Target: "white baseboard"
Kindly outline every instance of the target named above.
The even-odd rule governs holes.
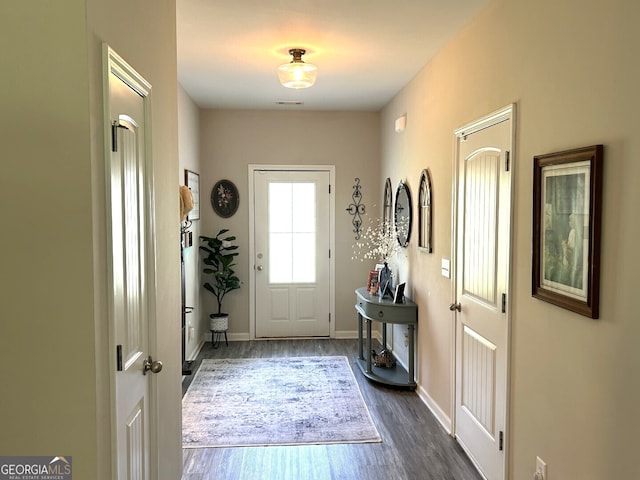
[[[430,396],[424,388],[420,384],[416,390],[419,397],[449,434],[453,433],[452,432],[452,426],[450,418]]]
[[[247,341],[251,340],[249,333],[227,333],[228,341]],[[354,339],[358,338],[358,334],[356,330],[352,331],[336,331],[335,339]],[[203,342],[211,342],[211,332],[205,332]],[[376,333],[374,338],[381,337]],[[379,342],[382,339],[378,338]],[[199,351],[199,349],[196,353],[196,356]],[[308,338],[314,338],[313,336]]]
[[[227,339],[229,342],[242,341],[250,341],[249,333],[227,333]],[[204,337],[204,342],[212,342],[212,336],[211,332],[205,332]],[[224,341],[224,337],[222,340]]]
[[[203,347],[205,343],[205,338],[202,338],[202,339],[198,345],[195,349],[190,355],[186,355],[186,360],[192,361],[196,359]]]
[[[358,338],[358,332],[354,330],[355,331],[336,331],[335,334],[335,339],[351,339]]]

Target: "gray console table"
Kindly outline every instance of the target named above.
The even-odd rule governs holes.
[[[388,299],[381,299],[376,295],[371,295],[364,286],[356,290],[356,303],[355,308],[358,314],[358,354],[357,363],[365,376],[374,381],[393,386],[414,389],[418,386],[415,381],[414,363],[415,347],[415,327],[417,323],[417,305],[406,298],[403,304],[397,304]],[[408,341],[408,372],[397,362],[393,368],[377,367],[373,364],[371,353],[372,349],[372,321],[381,322],[382,326],[382,347],[387,349],[386,323],[407,325]],[[366,324],[366,356],[364,351],[363,330],[364,324]]]

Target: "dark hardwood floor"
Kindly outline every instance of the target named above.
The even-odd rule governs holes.
[[[455,440],[450,437],[419,398],[415,392],[384,387],[366,379],[355,364],[357,340],[323,340],[287,340],[231,342],[227,348],[223,341],[218,349],[213,349],[210,342],[204,346],[193,366],[194,373],[203,358],[261,358],[295,356],[341,355],[348,357],[366,403],[383,440],[376,444],[355,444],[189,449],[183,449],[183,480],[391,480],[481,480],[480,476]],[[194,377],[190,376],[183,381],[183,394]]]

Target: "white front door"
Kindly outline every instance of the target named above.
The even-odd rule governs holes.
[[[509,107],[499,115],[494,115],[457,131],[457,183],[456,187],[457,207],[456,298],[452,310],[456,312],[456,348],[455,433],[458,440],[488,480],[499,480],[505,477],[505,439],[507,411],[508,319],[507,309],[509,293],[511,191],[511,166],[512,120],[513,108]]]
[[[254,203],[254,232],[255,328],[255,337],[328,337],[331,332],[331,258],[330,171],[288,170],[253,170]]]
[[[142,480],[150,478],[150,467],[156,463],[151,449],[155,415],[151,413],[150,390],[152,386],[152,371],[145,371],[145,365],[150,359],[149,329],[154,320],[150,302],[154,294],[153,250],[151,208],[151,175],[149,167],[148,128],[147,121],[150,85],[109,48],[106,52],[108,71],[108,88],[106,105],[110,130],[107,134],[108,150],[106,179],[110,280],[110,332],[112,353],[112,387],[115,391],[114,405],[115,469],[118,480]],[[156,362],[152,369],[156,370],[162,366]]]

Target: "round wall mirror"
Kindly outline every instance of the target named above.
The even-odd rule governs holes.
[[[404,247],[408,245],[411,233],[412,213],[411,198],[408,186],[403,182],[401,181],[396,192],[395,209],[395,225],[399,244]]]

